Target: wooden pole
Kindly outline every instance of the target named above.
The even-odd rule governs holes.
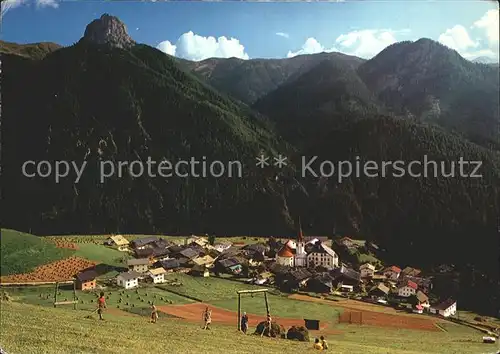
[[[54,307],[56,307],[57,300],[58,286],[58,282],[56,282],[55,286],[54,301]]]
[[[268,291],[264,292],[265,301],[266,309],[267,314],[270,314],[269,304],[268,303],[267,292]]]
[[[76,286],[76,281],[74,281],[73,284],[73,295],[75,303],[74,304],[74,310],[78,309],[77,308],[77,303]]]
[[[242,295],[238,294],[238,317],[237,321],[238,325],[238,331],[241,331],[240,313],[241,309],[241,296]]]

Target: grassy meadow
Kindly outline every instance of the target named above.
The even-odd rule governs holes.
[[[85,313],[65,308],[50,308],[2,301],[2,315],[0,319],[2,330],[0,346],[9,353],[37,354],[96,353],[102,354],[135,353],[144,352],[144,347],[151,354],[168,352],[183,353],[218,353],[222,351],[229,353],[263,353],[270,354],[315,352],[312,348],[312,343],[299,342],[249,335],[245,336],[236,332],[233,326],[225,326],[214,324],[211,331],[203,331],[198,324],[190,323],[175,319],[161,317],[157,325],[150,324],[145,316],[126,316],[119,314],[106,314],[106,321],[84,318]],[[439,354],[494,353],[496,347],[481,343],[481,335],[477,332],[463,327],[450,324],[447,332],[432,332],[395,330],[353,325],[338,325],[336,329],[341,330],[342,334],[326,335],[332,352],[343,354],[409,354],[434,353]]]
[[[31,272],[38,266],[60,260],[69,257],[75,252],[73,250],[57,248],[54,244],[36,236],[8,229],[1,229],[0,244],[0,257],[1,275],[7,275],[25,273]]]

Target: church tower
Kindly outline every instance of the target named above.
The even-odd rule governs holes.
[[[299,230],[297,238],[297,244],[295,256],[295,266],[298,267],[306,267],[307,261],[307,255],[305,251],[305,244],[302,230],[300,221],[300,217],[299,220]]]

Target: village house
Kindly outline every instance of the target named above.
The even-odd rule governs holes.
[[[421,274],[421,270],[407,266],[401,271],[401,275],[404,276],[409,276],[416,277],[420,275]]]
[[[152,254],[150,256],[154,261],[158,261],[165,260],[170,258],[170,252],[168,248],[165,248],[155,247],[150,250],[152,250]]]
[[[375,286],[371,289],[369,290],[368,294],[373,297],[378,298],[386,298],[388,295],[390,291],[389,287],[382,283],[379,283],[379,284]]]
[[[130,259],[126,262],[129,268],[129,270],[132,270],[138,273],[145,273],[149,270],[150,260],[147,258],[143,258],[139,259]]]
[[[234,258],[228,258],[226,259],[222,259],[217,261],[215,267],[216,271],[222,273],[226,273],[236,275],[240,275],[243,270],[242,266],[238,260]]]
[[[327,273],[322,273],[316,275],[307,281],[307,289],[312,292],[321,293],[331,293],[334,289],[333,281],[331,276]]]
[[[369,263],[366,263],[360,266],[360,272],[361,278],[371,278],[374,276],[375,270],[375,266]]]
[[[205,265],[197,264],[195,264],[192,269],[191,268],[190,274],[196,276],[200,276],[205,277],[205,278],[210,276],[209,268]]]
[[[218,243],[213,246],[217,251],[221,253],[230,248],[231,248],[232,244],[233,243]]]
[[[354,246],[354,242],[351,238],[347,237],[342,237],[341,239],[337,240],[337,244],[345,247],[350,248]]]
[[[119,286],[121,286],[126,289],[131,289],[137,287],[138,287],[138,283],[140,275],[140,274],[134,271],[128,271],[130,272],[125,272],[118,275],[116,279],[118,287]]]
[[[149,246],[153,246],[150,244],[152,244],[160,240],[158,237],[144,237],[146,238],[142,238],[134,240],[130,242],[130,246],[134,249],[143,249]]]
[[[317,240],[314,244],[310,252],[307,256],[307,267],[312,268],[320,266],[327,269],[331,269],[339,267],[339,259],[336,253],[329,247]]]
[[[430,311],[431,313],[440,315],[444,317],[447,317],[455,315],[457,310],[457,303],[455,300],[451,299],[447,299],[447,300],[437,305],[434,305],[430,307]]]
[[[186,238],[184,243],[185,245],[189,245],[193,243],[195,243],[202,247],[204,247],[209,244],[208,238],[204,237],[201,237],[193,235],[191,236]]]
[[[113,235],[108,238],[105,243],[107,245],[116,247],[118,250],[123,252],[128,251],[129,247],[129,242],[126,238],[121,235]]]
[[[293,290],[305,288],[309,279],[314,275],[305,268],[296,268],[289,271],[284,277],[281,287],[289,290]]]
[[[78,273],[76,276],[76,281],[77,289],[84,291],[87,290],[91,290],[96,288],[96,279],[98,276],[97,272],[94,270],[89,270]]]
[[[398,288],[398,296],[403,297],[409,297],[416,294],[418,287],[419,286],[415,283],[411,281],[408,281]]]
[[[392,266],[385,269],[384,274],[388,280],[397,281],[401,273],[401,269],[399,267],[395,266]]]
[[[329,272],[333,280],[333,285],[337,287],[347,286],[346,289],[351,289],[351,292],[354,287],[358,286],[361,280],[360,273],[350,268],[343,264],[339,267]]]
[[[153,282],[153,283],[158,284],[164,283],[165,281],[165,275],[166,271],[164,268],[160,267],[158,268],[157,268],[149,270],[148,274],[151,278]]]
[[[419,290],[418,292],[417,290],[416,296],[418,303],[418,305],[420,305],[424,308],[428,309],[430,307],[429,300],[428,296],[426,294]]]
[[[172,259],[174,258],[170,259],[169,259],[157,262],[155,265],[156,266],[162,267],[167,272],[172,272],[180,268],[182,266],[181,265],[178,259]]]
[[[196,250],[192,247],[190,247],[183,250],[179,253],[180,255],[191,260],[198,257],[200,254],[200,250]]]
[[[211,255],[206,255],[206,256],[194,258],[192,261],[195,266],[203,266],[210,267],[214,265],[215,259],[210,256]]]

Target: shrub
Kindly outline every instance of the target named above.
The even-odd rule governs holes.
[[[309,342],[309,333],[307,329],[303,326],[298,327],[294,326],[293,326],[288,330],[287,335],[287,339],[300,341]]]

